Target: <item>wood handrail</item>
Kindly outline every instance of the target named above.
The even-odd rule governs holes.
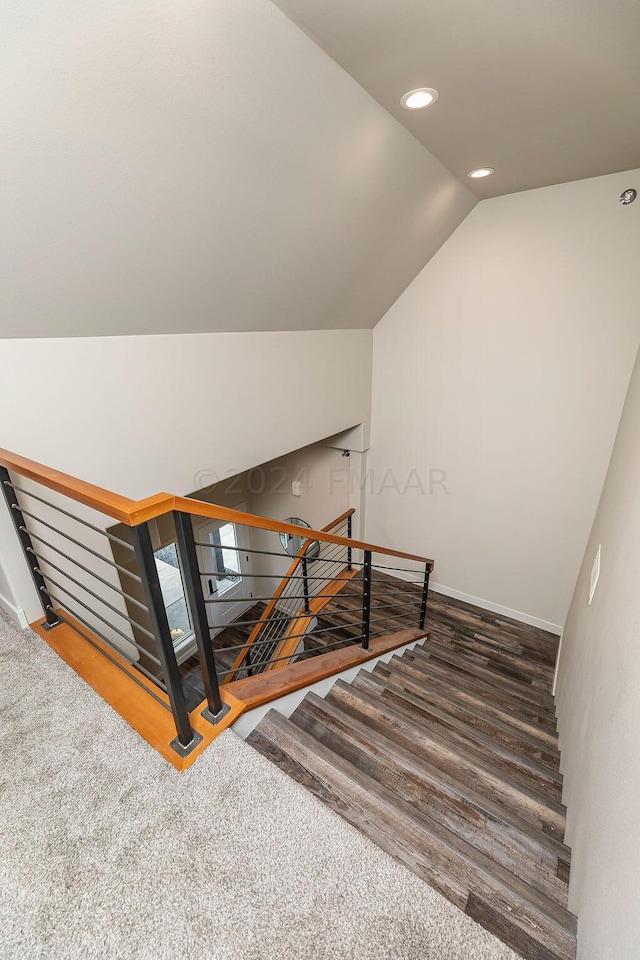
[[[173,507],[173,496],[167,493],[160,493],[142,500],[135,501],[95,485],[0,448],[0,464],[11,471],[36,482],[125,524],[132,526],[171,511]]]
[[[355,508],[350,508],[337,518],[329,524],[322,528],[321,528],[323,532],[328,532],[332,529],[341,524],[351,516],[355,515]]]
[[[368,651],[356,645],[329,651],[320,656],[292,664],[280,671],[263,673],[253,677],[235,681],[224,688],[225,692],[242,701],[247,710],[266,704],[278,698],[348,669],[390,652],[397,648],[429,636],[428,632],[416,627],[411,627],[372,639]]]
[[[174,509],[205,518],[222,520],[240,525],[300,536],[300,526],[216,505],[209,504],[189,498],[174,497]],[[305,536],[311,540],[318,540],[355,549],[394,557],[429,565],[433,571],[434,561],[428,558],[361,541],[330,534],[324,531],[304,528]]]
[[[240,525],[299,536],[301,527],[279,521],[185,497],[177,497],[167,493],[160,493],[142,500],[135,501],[6,450],[0,447],[0,463],[9,470],[49,488],[129,526],[133,526],[176,510],[209,519],[222,520]],[[337,536],[324,531],[309,529],[306,535],[311,540],[318,540],[428,565],[432,571],[434,564],[432,559],[365,542]]]

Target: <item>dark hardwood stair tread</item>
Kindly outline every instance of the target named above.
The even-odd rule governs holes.
[[[361,671],[348,687],[352,690],[360,691],[387,713],[404,720],[422,733],[432,734],[471,762],[476,762],[500,776],[503,781],[509,781],[531,795],[564,813],[560,798],[561,788],[555,781],[549,781],[546,771],[531,770],[527,758],[520,757],[506,747],[461,723],[450,715],[414,702],[411,694],[404,695],[387,687],[383,678],[373,676],[367,671]]]
[[[548,957],[560,960],[574,960],[576,920],[568,911],[503,868],[464,840],[423,814],[277,713],[271,710],[248,739],[268,757],[274,751],[276,762],[297,779],[311,788],[316,795],[389,853],[407,865],[465,911],[473,894],[472,908],[477,909],[476,902],[490,904],[500,921],[502,938],[517,950],[525,940],[528,948],[533,942],[548,952]],[[488,917],[484,925],[498,922]]]
[[[436,677],[424,676],[418,679],[415,674],[406,671],[406,662],[400,657],[396,657],[391,660],[393,666],[383,663],[376,664],[373,673],[385,678],[396,687],[406,690],[429,703],[434,703],[443,710],[465,719],[467,723],[478,727],[485,732],[534,759],[542,766],[558,771],[560,759],[558,751],[522,728],[497,715],[486,702],[481,702],[481,706],[476,698],[466,696],[464,691],[454,689]]]
[[[448,679],[454,683],[477,690],[490,701],[502,704],[516,715],[526,718],[552,736],[557,736],[556,721],[555,714],[546,708],[511,690],[502,688],[495,679],[487,677],[486,672],[477,669],[455,657],[454,653],[450,653],[434,646],[428,649],[417,645],[414,649],[403,654],[404,659],[411,661],[414,665],[428,671],[433,664],[441,673],[445,672]]]
[[[472,697],[481,708],[489,711],[514,727],[527,733],[533,737],[550,751],[551,755],[559,757],[557,732],[549,728],[546,724],[537,722],[528,710],[520,710],[508,699],[495,695],[480,681],[475,681],[451,670],[447,665],[426,659],[414,658],[404,653],[402,660],[404,666],[398,669],[403,675],[407,674],[417,680],[422,678],[448,684],[454,696],[464,694],[468,703]]]
[[[438,733],[424,728],[417,728],[396,705],[380,704],[375,697],[339,680],[327,695],[327,700],[340,703],[345,711],[365,718],[368,723],[394,739],[398,739],[412,752],[420,751],[419,756],[426,755],[436,766],[440,766],[470,783],[478,790],[500,798],[503,803],[513,809],[526,819],[547,829],[559,839],[563,839],[565,826],[565,808],[553,799],[545,796],[511,776],[509,772],[487,759],[472,753]]]
[[[538,659],[554,664],[556,659],[559,642],[559,637],[544,630],[512,620],[479,608],[457,602],[431,591],[429,595],[429,619],[432,624],[443,624],[461,634],[486,631],[493,637],[511,637],[516,639],[535,654]]]
[[[456,645],[455,638],[443,639],[436,633],[431,633],[429,641],[417,646],[419,652],[431,656],[442,656],[461,669],[472,671],[486,682],[505,693],[509,693],[515,699],[526,702],[555,718],[555,704],[550,689],[532,686],[532,682],[507,675],[492,665],[487,658],[469,648]]]
[[[508,765],[514,775],[560,799],[562,791],[562,777],[559,771],[538,764],[535,760],[505,744],[500,740],[482,730],[476,725],[468,722],[453,711],[448,711],[399,687],[379,674],[372,674],[366,671],[360,674],[353,683],[355,687],[359,684],[371,685],[382,692],[383,699],[391,698],[394,703],[399,699],[410,706],[417,722],[434,729],[440,729],[446,732],[450,731],[465,740],[472,749],[493,755],[502,762]]]
[[[542,668],[553,669],[557,654],[558,643],[540,643],[531,640],[524,631],[518,632],[479,620],[463,622],[456,618],[437,614],[431,607],[428,627],[432,632],[450,636],[455,636],[465,641],[478,641],[487,643],[499,650],[518,652]]]
[[[561,800],[563,782],[552,683],[559,638],[544,631],[430,591],[427,612],[428,637],[359,672],[349,684],[339,678],[323,698],[309,691],[288,720],[272,711],[256,727],[247,740],[339,814],[527,960],[576,960],[576,919],[567,910],[571,852],[564,840],[566,812]],[[335,598],[322,613],[320,626],[332,626],[335,640],[349,639],[350,622],[360,610],[360,585]],[[376,592],[387,583],[401,603],[421,597],[416,586],[375,571],[372,610],[382,602]]]
[[[521,821],[519,830],[500,820],[496,820],[484,810],[468,800],[463,784],[450,790],[438,772],[383,736],[373,736],[366,726],[344,713],[335,705],[310,693],[289,719],[373,778],[391,788],[407,801],[490,856],[502,865],[563,906],[567,904],[567,883],[557,875],[561,864],[566,863],[556,853],[550,854],[535,841],[542,834],[524,825],[529,844],[523,842]]]
[[[540,735],[541,726],[532,721],[522,718],[517,712],[490,700],[478,689],[471,689],[468,685],[456,683],[456,678],[451,679],[445,671],[435,671],[432,665],[425,665],[412,659],[394,656],[388,666],[381,664],[379,672],[392,674],[398,683],[406,683],[419,690],[426,699],[437,694],[448,698],[452,709],[465,709],[501,730],[518,738],[520,742],[526,742],[533,751],[543,751],[548,758],[548,763],[553,767],[558,768],[560,755],[556,745],[558,737],[547,732]]]

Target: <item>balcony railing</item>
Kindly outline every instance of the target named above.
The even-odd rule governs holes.
[[[156,556],[155,529],[159,523],[173,530],[186,609],[193,637],[198,685],[204,699],[197,710],[212,725],[220,724],[229,708],[221,694],[221,685],[233,693],[234,684],[261,683],[261,674],[270,674],[269,689],[278,696],[277,672],[289,676],[293,662],[309,677],[309,667],[301,661],[317,660],[320,672],[332,651],[350,648],[368,652],[373,639],[411,627],[424,630],[431,560],[352,538],[352,509],[320,531],[164,493],[135,502],[0,449],[0,484],[42,608],[44,629],[54,630],[64,622],[172,714],[176,735],[171,748],[185,758],[201,740],[189,710],[183,669],[179,666]],[[250,598],[252,606],[267,604],[255,618],[242,620],[247,640],[216,649],[225,619],[210,614],[235,601],[214,589],[221,578],[235,584],[245,576],[266,587]],[[198,533],[208,520],[235,526],[239,540],[218,549],[255,561],[249,573],[237,562],[228,573],[206,565],[212,545]],[[279,533],[305,539],[283,576],[257,566],[282,563],[283,553],[249,539]]]

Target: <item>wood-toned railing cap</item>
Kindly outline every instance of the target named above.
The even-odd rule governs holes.
[[[133,526],[166,514],[175,510],[201,517],[235,523],[239,525],[300,536],[302,527],[185,497],[177,497],[167,493],[160,493],[146,499],[135,501],[100,487],[0,448],[0,464],[12,472],[41,484],[120,522]],[[433,560],[361,541],[334,535],[326,531],[303,528],[305,537],[311,540],[318,540],[428,565],[433,570]],[[349,510],[340,519],[345,519],[355,511]],[[338,521],[333,521],[331,526],[335,526]]]

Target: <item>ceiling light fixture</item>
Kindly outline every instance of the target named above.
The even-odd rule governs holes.
[[[401,105],[404,109],[411,110],[421,109],[435,103],[439,97],[438,91],[432,88],[418,88],[405,94],[401,99]]]
[[[467,178],[478,179],[486,177],[491,175],[495,172],[493,168],[486,167],[482,168],[478,168],[471,171],[467,174]]]

